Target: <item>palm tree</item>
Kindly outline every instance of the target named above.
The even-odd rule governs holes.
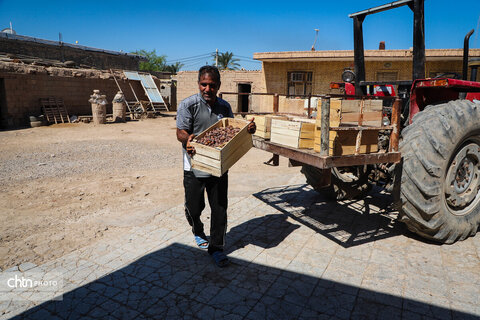
[[[165,67],[165,71],[169,72],[173,74],[177,74],[184,65],[184,64],[180,62],[176,62],[175,64],[168,65]]]
[[[237,63],[239,59],[232,57],[234,56],[233,52],[229,52],[227,51],[224,53],[219,53],[218,56],[218,68],[221,70],[236,70],[241,66]],[[216,54],[211,55],[213,56],[214,61],[216,61]]]

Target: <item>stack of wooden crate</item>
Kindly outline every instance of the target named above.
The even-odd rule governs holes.
[[[344,100],[332,98],[330,101],[330,128],[338,127],[346,129],[350,128],[352,129],[358,126],[368,127],[369,126],[380,127],[382,120],[382,100]],[[356,143],[358,134],[358,130],[329,130],[329,155],[337,156],[344,155],[352,155],[356,153]],[[361,133],[358,153],[364,154],[378,152],[378,136],[379,130],[365,130]],[[315,128],[314,151],[320,152],[321,120],[321,113],[320,110],[317,114]]]
[[[271,134],[270,142],[295,148],[304,149],[313,149],[314,145],[315,119],[294,119],[291,121],[288,120],[272,119]]]
[[[289,119],[285,116],[269,115],[251,115],[247,117],[247,121],[251,121],[253,118],[256,125],[256,131],[254,135],[262,138],[267,140],[271,138],[271,127],[272,119],[276,119],[285,120]]]

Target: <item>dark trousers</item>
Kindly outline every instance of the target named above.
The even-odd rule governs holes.
[[[204,194],[206,189],[209,204],[211,209],[210,228],[210,238],[208,252],[212,253],[216,251],[223,251],[227,226],[227,212],[228,200],[227,196],[228,190],[228,172],[219,178],[213,176],[206,178],[198,178],[190,171],[184,171],[185,206],[185,212],[187,220],[192,227],[192,231],[194,235],[205,236],[203,223],[200,218],[202,212],[205,207]]]

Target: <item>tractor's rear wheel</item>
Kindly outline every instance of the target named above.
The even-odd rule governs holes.
[[[403,130],[400,148],[403,157],[401,180],[397,195],[400,200],[400,220],[406,223],[408,229],[426,238],[445,243],[452,243],[458,240],[462,240],[476,233],[480,222],[480,103],[473,103],[467,100],[457,100],[442,104],[428,107],[413,118],[412,124]]]
[[[309,165],[303,165],[301,171],[305,176],[308,184],[312,186],[315,190],[328,198],[332,200],[341,200],[359,198],[367,194],[371,190],[371,186],[368,180],[368,173],[365,167],[353,167],[331,168],[331,185],[327,187],[317,185],[319,181],[321,181],[322,170]]]

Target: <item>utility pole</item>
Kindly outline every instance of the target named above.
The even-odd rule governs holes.
[[[218,47],[216,50],[216,60],[215,65],[218,69]]]
[[[318,35],[319,29],[314,29],[315,33],[314,43],[313,44],[311,48],[311,51],[315,51],[315,46]]]

